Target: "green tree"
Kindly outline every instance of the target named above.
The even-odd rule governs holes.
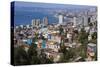
[[[84,44],[88,42],[88,33],[85,33],[87,32],[83,29],[85,28],[82,28],[80,34],[79,32],[78,41],[83,44]]]
[[[79,43],[83,44],[80,46],[81,50],[80,51],[80,55],[85,58],[87,57],[87,50],[88,38],[88,33],[85,33],[87,32],[83,29],[85,28],[82,28],[80,33],[79,34],[78,39]]]
[[[97,44],[97,32],[94,32],[92,35],[92,40],[90,42]]]
[[[59,29],[59,30],[61,36],[64,32],[64,31],[61,25]]]
[[[62,46],[60,50],[58,51],[64,54],[63,55],[61,58],[60,62],[69,62],[71,58],[72,59],[75,55],[75,54],[74,50],[70,48],[68,51],[65,46]]]
[[[33,46],[37,44],[32,44],[29,49],[28,52],[28,54],[30,58],[29,57],[31,64],[40,64],[40,61],[38,57],[37,58],[38,53],[37,52],[36,47]]]
[[[46,54],[43,52],[46,50],[42,49],[40,54],[39,57],[41,64],[48,64],[53,63],[53,60],[46,57]]]
[[[21,47],[14,48],[14,65],[29,65],[30,64],[29,57],[27,53],[24,49],[24,48],[20,46]]]
[[[92,35],[92,39],[97,39],[97,32],[94,32]]]
[[[93,26],[93,24],[91,23],[89,23],[89,26]]]

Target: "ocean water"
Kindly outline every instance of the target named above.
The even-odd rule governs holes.
[[[14,20],[14,24],[17,25],[22,25],[31,24],[32,19],[40,19],[41,22],[43,22],[43,18],[45,17],[49,17],[48,18],[49,25],[51,23],[57,23],[58,22],[58,18],[54,17],[54,14],[51,14],[45,11],[33,12],[35,11],[27,11],[21,10],[19,11],[15,11]]]
[[[38,3],[24,2],[15,2],[14,7],[14,24],[17,25],[22,25],[31,24],[32,19],[40,19],[42,23],[44,17],[48,17],[49,24],[50,23],[58,23],[58,18],[54,16],[58,13],[61,12],[65,11],[64,12],[68,11],[66,12],[74,12],[78,10],[78,12],[79,12],[92,8],[97,8],[94,6],[90,6],[76,5],[71,5],[57,4],[52,4]]]

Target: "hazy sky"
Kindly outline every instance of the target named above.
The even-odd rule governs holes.
[[[20,1],[22,2],[16,1],[15,4],[15,6],[24,7],[37,7],[50,8],[73,8],[71,9],[76,8],[83,9],[92,8],[96,8],[96,6],[92,6],[80,5],[76,5],[64,4],[54,4],[46,3],[42,3],[30,2],[24,2]]]

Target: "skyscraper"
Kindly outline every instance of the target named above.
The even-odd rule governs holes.
[[[35,27],[39,27],[40,25],[40,19],[33,19],[32,22],[32,28]]]
[[[73,18],[73,24],[76,28],[77,23],[76,19],[78,18],[74,17]]]
[[[88,17],[87,16],[83,16],[83,20],[84,26],[87,26],[88,24]]]
[[[88,26],[88,11],[85,11],[84,13],[83,20],[84,26]]]
[[[48,17],[44,17],[43,20],[44,27],[45,26],[49,25],[48,24]]]
[[[63,22],[63,15],[60,14],[59,17],[59,24],[62,24]]]
[[[36,19],[35,26],[38,27],[39,27],[40,23],[40,19]]]
[[[34,26],[35,28],[35,19],[33,19],[31,24],[33,29]]]

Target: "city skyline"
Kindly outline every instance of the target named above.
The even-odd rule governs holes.
[[[48,64],[60,63],[77,62],[96,61],[97,61],[97,22],[98,24],[97,17],[97,7],[90,6],[68,5],[57,4],[39,3],[21,2],[12,2],[11,13],[11,35],[11,41],[14,41],[10,44],[12,45],[11,47],[13,52],[11,64],[14,65],[23,65]]]
[[[27,2],[29,3],[24,2],[20,2],[16,1],[13,3],[15,3],[14,7],[15,6],[14,10],[15,8],[14,16],[15,14],[14,20],[15,18],[14,22],[15,20],[15,25],[19,25],[24,23],[25,24],[31,24],[31,20],[34,19],[41,19],[42,21],[43,17],[47,16],[48,18],[48,22],[51,23],[58,23],[59,20],[58,19],[57,14],[62,13],[66,14],[64,15],[68,14],[72,14],[70,13],[74,14],[78,14],[76,15],[84,13],[86,11],[90,10],[94,11],[98,9],[97,8],[96,6],[92,6],[80,5],[73,5],[67,4],[69,5],[65,4],[64,5],[62,4],[52,4],[48,3],[50,4],[46,3],[48,4],[40,3],[33,3]]]

